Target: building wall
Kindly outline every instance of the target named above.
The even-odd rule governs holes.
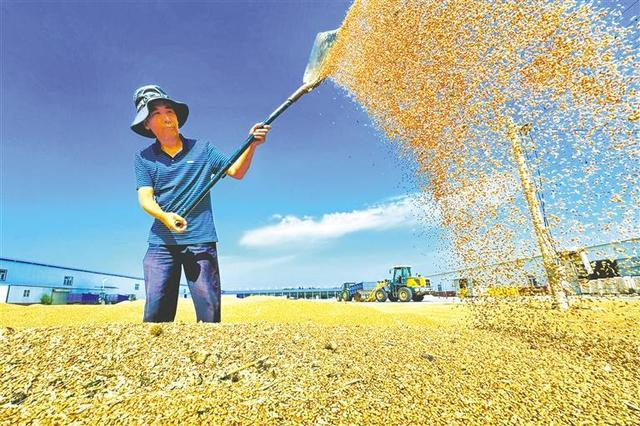
[[[44,295],[51,295],[52,291],[51,288],[45,287],[39,287],[15,285],[11,285],[8,292],[7,303],[24,304],[29,304],[40,303],[41,297]]]
[[[5,284],[0,284],[0,303],[6,303],[8,294],[9,286]]]
[[[0,271],[6,270],[6,274],[0,274],[0,278],[4,278],[0,284],[9,287],[6,303],[39,303],[43,294],[52,294],[53,289],[66,290],[75,293],[82,293],[133,294],[138,299],[145,298],[144,283],[143,278],[130,277],[113,274],[81,270],[51,265],[46,265],[0,258]],[[31,290],[26,298],[22,292],[27,289]],[[65,277],[72,277],[71,281],[65,281]],[[181,296],[183,291],[181,287]]]

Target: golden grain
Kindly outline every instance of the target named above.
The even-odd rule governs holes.
[[[121,306],[120,313],[135,320],[93,320],[110,306],[84,306],[85,316],[71,316],[53,306],[21,307],[0,305],[4,327],[0,329],[1,345],[0,423],[150,424],[397,424],[586,423],[637,424],[640,389],[640,302],[598,301],[575,302],[567,313],[548,310],[543,302],[502,301],[479,310],[477,305],[385,304],[367,306],[317,301],[294,301],[271,298],[248,299],[223,305],[223,324],[162,324],[162,335],[152,336],[149,324],[140,324],[143,305],[138,302]],[[195,317],[191,304],[181,301],[178,315],[189,322]]]
[[[357,0],[350,8],[323,71],[367,111],[374,122],[391,141],[395,141],[403,154],[417,162],[415,185],[427,194],[421,211],[427,224],[442,222],[449,236],[442,245],[443,259],[452,259],[446,270],[485,265],[539,254],[506,130],[511,120],[530,127],[529,135],[523,142],[536,189],[544,196],[545,210],[555,245],[559,250],[636,237],[640,232],[640,190],[637,177],[640,172],[640,148],[637,119],[640,102],[640,72],[631,29],[620,25],[619,12],[588,2],[533,0],[509,1],[467,0]],[[524,265],[513,265],[469,271],[468,277],[485,290],[488,285],[511,284],[525,274]],[[451,256],[450,240],[457,256]],[[626,255],[638,255],[637,248]]]
[[[640,305],[639,301],[576,300],[567,312],[552,311],[546,302],[535,299],[474,299],[463,305],[397,304],[361,305],[259,298],[223,303],[223,324],[139,324],[143,305],[138,302],[109,306],[0,306],[0,422],[8,424],[455,424],[640,424]],[[516,2],[466,1],[370,0],[353,3],[324,71],[361,103],[384,133],[418,161],[418,174],[427,178],[425,189],[439,206],[440,219],[451,232],[456,251],[468,266],[536,252],[522,232],[529,228],[505,134],[508,119],[531,124],[536,137],[526,149],[540,155],[531,164],[542,169],[541,185],[552,190],[549,219],[559,243],[586,246],[588,234],[605,240],[638,233],[638,122],[638,72],[628,30],[619,26],[610,12],[572,1],[525,0]],[[519,266],[484,273],[487,286],[511,281]],[[192,321],[194,308],[180,300],[178,321]],[[492,295],[501,295],[509,290],[492,290]]]

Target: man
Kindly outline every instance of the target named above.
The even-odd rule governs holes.
[[[149,234],[149,246],[143,262],[146,295],[144,322],[167,322],[175,319],[182,267],[187,279],[196,312],[197,321],[208,322],[220,322],[220,280],[217,257],[217,240],[210,197],[205,197],[193,210],[186,219],[175,213],[178,208],[197,198],[212,176],[228,162],[229,158],[206,141],[184,138],[178,130],[184,125],[189,112],[188,105],[172,100],[158,85],[147,85],[136,90],[134,97],[137,113],[130,129],[142,136],[155,139],[154,143],[135,154],[135,164],[138,198],[141,207],[155,219]],[[225,174],[241,180],[250,166],[256,147],[264,142],[270,127],[257,123],[249,132],[254,135],[254,142]]]

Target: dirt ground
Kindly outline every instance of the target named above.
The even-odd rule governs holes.
[[[0,305],[0,421],[4,424],[93,424],[97,422],[119,424],[477,424],[640,424],[640,305],[637,301],[587,300],[574,303],[570,312],[560,313],[529,302],[497,303],[480,305],[427,303],[365,304],[255,297],[242,300],[225,296],[222,324],[196,324],[191,301],[181,300],[176,324],[141,324],[143,301],[107,306],[28,306]]]

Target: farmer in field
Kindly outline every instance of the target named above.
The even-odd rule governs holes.
[[[156,139],[153,143],[135,154],[135,170],[139,203],[144,210],[155,218],[148,237],[149,247],[143,262],[146,295],[144,322],[169,322],[175,319],[182,267],[188,282],[198,321],[209,322],[220,322],[220,299],[221,291],[216,242],[218,241],[214,224],[210,195],[206,196],[185,219],[174,212],[180,207],[197,198],[212,176],[228,162],[228,158],[207,141],[185,138],[179,131],[187,119],[189,111],[187,104],[172,100],[158,85],[146,85],[135,91],[134,98],[137,114],[131,126],[132,130],[142,136]],[[225,174],[241,180],[249,168],[256,147],[264,142],[270,127],[257,123],[249,132],[255,136],[254,142]]]

